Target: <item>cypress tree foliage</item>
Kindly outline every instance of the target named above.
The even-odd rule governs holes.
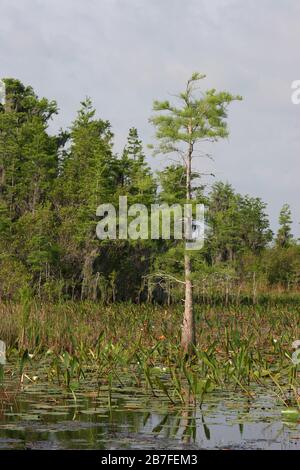
[[[272,239],[272,233],[270,229],[268,217],[265,212],[266,206],[259,198],[252,198],[248,195],[244,196],[237,194],[229,183],[217,182],[213,185],[209,200],[208,219],[211,229],[207,242],[210,259],[213,265],[223,262],[236,262],[239,257],[248,252],[259,254],[268,244]]]
[[[237,208],[237,199],[233,188],[229,183],[217,182],[213,185],[209,200],[208,222],[211,228],[207,242],[209,249],[209,256],[212,264],[216,264],[228,261],[233,261],[235,256],[238,244],[238,226],[239,224]]]
[[[286,248],[291,245],[291,241],[293,237],[291,232],[292,218],[290,207],[288,204],[284,204],[280,212],[279,219],[279,223],[280,227],[277,234],[276,239],[276,245],[281,248]]]
[[[137,129],[133,127],[129,131],[127,139],[127,143],[123,151],[119,164],[119,169],[120,173],[119,178],[122,193],[127,195],[130,203],[134,203],[134,201],[148,205],[153,202],[156,191],[156,184],[155,182],[149,166],[146,162],[142,143],[139,138]]]
[[[0,191],[2,199],[8,207],[12,219],[20,216],[28,210],[34,212],[37,205],[45,202],[56,178],[58,166],[57,154],[58,150],[57,139],[47,133],[48,123],[52,116],[57,113],[57,107],[55,101],[50,102],[45,98],[39,99],[34,93],[31,87],[25,87],[19,80],[5,79],[6,89],[6,104],[0,108]]]
[[[143,146],[141,140],[139,140],[138,132],[136,128],[134,127],[133,127],[129,129],[129,134],[127,138],[127,146],[126,144],[125,150],[126,154],[131,157],[134,161],[144,164],[145,156],[143,152]]]
[[[199,83],[205,76],[195,72],[187,83],[185,91],[178,95],[179,106],[174,105],[167,101],[154,101],[153,110],[159,114],[152,117],[151,121],[156,128],[156,137],[160,143],[157,151],[164,154],[179,153],[185,166],[186,188],[186,203],[192,201],[191,177],[192,173],[192,160],[196,153],[197,143],[206,140],[217,141],[218,139],[227,137],[228,131],[226,122],[228,105],[234,100],[241,98],[226,92],[217,92],[213,89],[203,93],[200,98],[195,95]],[[188,354],[192,353],[196,342],[195,319],[193,309],[192,265],[190,253],[186,250],[184,257],[185,281],[185,307],[183,321],[181,342],[183,350]],[[191,225],[191,220],[187,220],[187,226]]]
[[[159,200],[166,203],[170,204],[179,203],[184,203],[186,198],[186,182],[185,169],[184,165],[180,164],[173,164],[168,166],[163,170],[158,173],[161,190],[159,194]],[[194,172],[191,176],[192,180],[196,179],[198,175]]]
[[[0,225],[2,229],[0,235],[0,261],[2,272],[6,272],[6,276],[3,281],[6,295],[13,295],[14,289],[10,285],[7,275],[11,269],[15,271],[14,276],[17,280],[16,285],[16,290],[30,280],[40,290],[41,282],[49,277],[55,249],[51,246],[53,239],[51,235],[54,231],[53,223],[47,224],[45,219],[52,219],[49,198],[58,173],[58,158],[59,144],[57,138],[49,135],[47,130],[49,121],[57,112],[56,102],[38,98],[31,87],[25,87],[20,81],[13,79],[5,79],[6,91],[6,101],[0,108]]]
[[[240,247],[241,252],[251,252],[258,255],[265,249],[274,236],[270,228],[269,221],[266,212],[266,204],[259,198],[253,198],[248,195],[242,196],[239,194],[237,195],[238,205],[239,225],[238,230],[239,236],[241,240]]]
[[[112,142],[113,136],[109,122],[94,117],[96,112],[91,101],[88,97],[86,100],[82,102],[76,118],[71,127],[69,136],[70,144],[69,149],[65,152],[64,157],[61,163],[61,171],[58,180],[58,187],[62,200],[65,204],[80,207],[84,206],[93,211],[104,199],[110,197],[115,188],[116,177],[115,172],[115,158],[112,152]]]
[[[291,231],[292,218],[289,206],[285,204],[280,213],[280,227],[272,245],[273,236],[266,213],[266,206],[261,199],[237,193],[229,183],[216,182],[209,193],[199,175],[192,167],[192,158],[198,156],[198,145],[204,140],[214,141],[227,136],[227,107],[235,97],[225,92],[208,91],[199,96],[196,89],[202,76],[195,74],[189,81],[185,90],[178,97],[178,106],[167,102],[154,102],[155,117],[151,120],[156,127],[159,146],[156,150],[162,154],[177,153],[182,159],[154,174],[148,164],[142,142],[135,126],[130,129],[124,150],[120,156],[114,154],[112,127],[107,120],[99,119],[90,99],[84,100],[71,127],[54,135],[49,132],[49,122],[57,113],[57,102],[38,97],[32,88],[15,79],[5,79],[6,99],[0,106],[0,299],[18,299],[25,288],[41,299],[52,301],[67,299],[89,299],[106,302],[125,300],[170,302],[180,300],[184,289],[186,297],[182,336],[182,348],[188,352],[193,350],[195,335],[192,290],[200,300],[205,288],[218,294],[224,284],[227,294],[234,285],[239,293],[245,287],[256,297],[257,285],[261,284],[262,291],[269,288],[300,289],[300,257],[299,242],[293,239]],[[118,207],[119,196],[128,196],[128,204],[143,203],[150,210],[152,204],[204,203],[207,207],[207,230],[205,248],[200,252],[185,251],[183,241],[172,238],[172,227],[170,240],[98,240],[96,236],[96,207],[103,203],[111,203]]]
[[[127,196],[128,207],[133,204],[144,204],[150,212],[151,205],[156,201],[157,184],[150,168],[147,163],[142,143],[139,137],[137,129],[133,127],[129,129],[126,143],[120,159],[118,159],[118,186],[116,196]],[[146,296],[144,285],[144,279],[150,272],[156,252],[156,244],[149,240],[128,240],[117,240],[114,245],[116,257],[110,259],[110,263],[117,272],[116,280],[117,290],[122,299],[126,299],[130,298],[137,302]]]
[[[94,271],[93,266],[103,247],[96,237],[96,208],[102,203],[115,202],[115,197],[117,177],[116,168],[116,159],[112,152],[112,140],[113,136],[109,122],[95,118],[95,112],[91,101],[88,97],[81,105],[76,118],[71,127],[70,134],[69,148],[65,151],[57,181],[55,193],[60,221],[58,237],[63,252],[62,265],[63,274],[67,279],[74,293],[82,298],[96,298],[98,277]]]

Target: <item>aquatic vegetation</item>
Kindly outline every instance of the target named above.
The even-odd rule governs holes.
[[[255,394],[253,386],[258,383],[274,394],[286,407],[299,406],[297,361],[300,349],[295,339],[299,334],[298,321],[300,307],[271,306],[267,309],[264,305],[215,308],[197,306],[197,318],[198,346],[188,361],[179,347],[181,312],[180,306],[170,306],[119,304],[100,306],[92,302],[73,303],[69,302],[57,305],[30,303],[25,301],[26,321],[24,323],[24,304],[0,304],[0,335],[6,342],[9,362],[19,362],[20,382],[38,382],[41,378],[33,371],[38,365],[43,364],[43,379],[56,383],[75,395],[81,382],[89,381],[97,392],[106,388],[109,407],[113,406],[110,392],[116,387],[123,389],[132,386],[136,387],[158,399],[165,397],[170,406],[186,402],[202,404],[206,396],[214,390],[238,389],[251,399]],[[26,368],[34,369],[30,374]]]
[[[95,428],[83,427],[81,431],[87,440],[86,447],[93,447],[92,435],[98,436],[104,422],[116,429],[123,428],[123,416],[133,423],[140,415],[139,428],[146,429],[149,434],[174,442],[180,437],[181,445],[190,445],[201,437],[209,448],[212,443],[209,415],[214,415],[216,396],[221,400],[225,392],[234,410],[234,422],[238,422],[242,437],[244,423],[257,419],[255,404],[261,395],[265,404],[260,411],[263,420],[269,419],[268,406],[273,409],[277,420],[290,430],[300,421],[299,380],[299,366],[295,358],[300,349],[296,339],[299,335],[298,322],[300,307],[264,305],[215,308],[197,305],[197,320],[198,346],[187,360],[180,347],[181,306],[171,306],[120,304],[101,306],[88,302],[53,305],[30,302],[26,311],[26,322],[24,322],[24,305],[0,304],[0,335],[6,343],[7,362],[3,369],[3,384],[0,388],[0,408],[7,431],[19,433],[29,425],[23,423],[42,423],[39,428],[47,430],[47,417],[57,417],[57,432],[83,426],[96,426]],[[28,393],[33,394],[33,408],[26,407]],[[0,434],[7,432],[0,426]],[[66,415],[70,420],[65,424]]]

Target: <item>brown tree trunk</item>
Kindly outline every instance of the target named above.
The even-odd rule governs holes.
[[[187,354],[191,354],[196,344],[195,325],[193,306],[193,289],[191,277],[191,261],[190,256],[186,250],[184,259],[185,281],[185,307],[182,328],[181,345],[183,349]],[[187,202],[191,200],[191,168],[193,148],[193,144],[190,142],[186,165],[186,196]],[[192,220],[187,220],[186,222],[188,227],[191,227]],[[192,134],[192,129],[190,125],[189,129],[189,133]]]
[[[195,324],[193,306],[193,293],[192,282],[190,278],[191,274],[191,262],[190,257],[186,252],[184,261],[185,269],[185,305],[183,321],[182,329],[182,333],[181,344],[184,351],[189,354],[193,352],[193,349],[196,343],[195,330]]]

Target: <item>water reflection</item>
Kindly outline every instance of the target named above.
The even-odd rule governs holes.
[[[0,449],[22,449],[26,448],[45,449],[116,449],[120,448],[165,449],[233,448],[286,449],[300,449],[298,424],[286,424],[281,422],[281,409],[273,399],[257,392],[255,400],[233,393],[216,393],[208,395],[201,407],[190,402],[188,396],[184,406],[172,406],[162,398],[158,399],[139,390],[112,389],[110,406],[108,406],[106,391],[98,396],[91,390],[80,390],[75,401],[71,395],[58,388],[34,384],[27,387],[18,395],[11,400],[3,395],[0,399]]]

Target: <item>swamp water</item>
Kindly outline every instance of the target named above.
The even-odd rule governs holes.
[[[265,390],[255,389],[255,398],[250,398],[239,392],[215,392],[206,395],[202,406],[190,406],[172,405],[163,397],[155,397],[139,388],[129,387],[112,388],[111,393],[104,386],[98,394],[94,386],[85,384],[78,389],[75,397],[60,387],[47,383],[26,383],[15,396],[12,391],[13,385],[6,381],[0,396],[0,449],[233,449],[300,449],[300,423],[284,422],[281,415],[282,407],[275,398],[266,395]]]

